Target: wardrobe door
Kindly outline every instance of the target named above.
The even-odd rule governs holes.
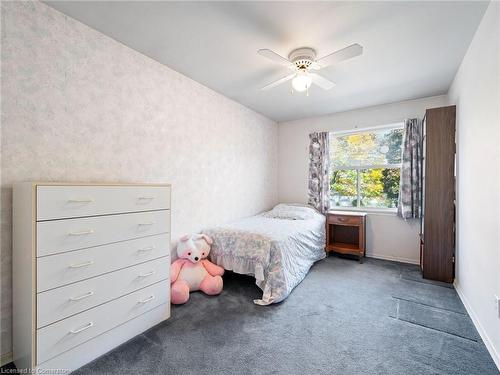
[[[430,109],[426,111],[426,133],[425,178],[425,219],[423,223],[424,243],[423,266],[423,274],[424,278],[448,282],[453,282],[454,275],[455,211],[455,178],[454,174],[455,152],[455,106]]]

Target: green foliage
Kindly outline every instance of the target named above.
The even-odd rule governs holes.
[[[330,182],[330,194],[340,198],[341,197],[343,198],[344,204],[348,202],[350,206],[357,206],[357,170],[336,170],[332,172]]]
[[[384,191],[386,194],[388,199],[390,199],[396,203],[393,204],[397,205],[397,201],[399,196],[400,180],[400,169],[384,169],[382,173],[383,175],[382,181],[384,186]]]
[[[362,180],[362,185],[360,190],[361,196],[361,206],[372,207],[379,207],[392,208],[397,206],[399,191],[399,180],[400,170],[395,168],[384,168],[382,169],[368,169],[360,171],[360,175]]]
[[[384,187],[381,181],[382,179],[382,169],[367,169],[361,171],[361,190],[363,197],[370,198],[377,197],[381,195],[384,191]]]
[[[401,163],[401,159],[403,134],[403,129],[395,129],[391,131],[384,134],[384,138],[383,145],[388,146],[388,152],[385,154],[387,162],[391,164],[397,164]]]

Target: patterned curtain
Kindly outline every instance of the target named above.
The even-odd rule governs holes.
[[[322,213],[326,213],[329,208],[329,133],[327,132],[314,133],[310,134],[309,161],[308,196],[309,194],[308,204],[314,207]]]
[[[422,172],[422,126],[419,119],[406,119],[404,129],[402,164],[400,180],[400,187],[398,209],[398,215],[404,219],[413,218],[419,218],[421,214]]]

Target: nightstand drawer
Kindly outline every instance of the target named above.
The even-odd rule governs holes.
[[[361,225],[363,222],[363,217],[359,216],[354,216],[332,215],[328,215],[328,224],[349,225]]]

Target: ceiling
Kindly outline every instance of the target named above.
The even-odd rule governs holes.
[[[238,102],[277,121],[284,121],[342,111],[363,107],[446,93],[488,4],[484,2],[445,1],[441,2],[234,2],[76,1],[45,1],[52,7]],[[337,83],[329,92],[313,86],[308,97],[301,93],[290,94],[290,81],[269,91],[259,91],[260,87],[287,74],[287,69],[257,54],[258,49],[269,48],[284,56],[297,47],[308,46],[316,49],[318,56],[323,56],[353,43],[360,43],[364,48],[363,55],[321,70],[321,74]]]

